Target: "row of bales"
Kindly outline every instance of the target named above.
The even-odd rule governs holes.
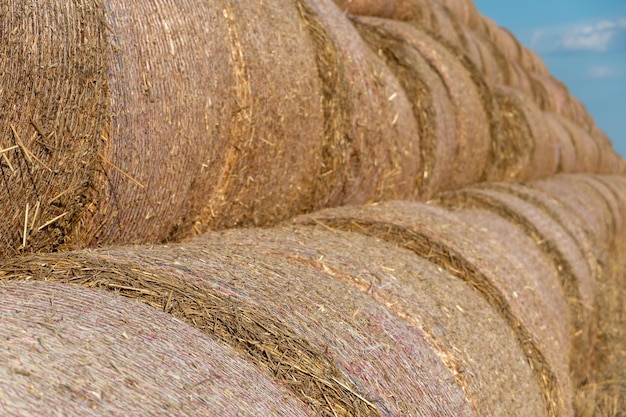
[[[179,0],[31,0],[0,2],[0,272],[0,414],[10,416],[60,415],[389,416],[480,416],[619,417],[626,407],[626,262],[626,164],[584,108],[548,70],[539,57],[478,11],[470,0]]]
[[[434,202],[390,201],[375,205],[337,207],[303,215],[273,228],[232,229],[208,233],[179,244],[123,246],[55,253],[39,253],[0,261],[2,292],[2,405],[9,415],[33,415],[46,407],[60,415],[167,415],[524,416],[574,416],[595,408],[606,374],[597,372],[610,365],[623,379],[620,352],[607,350],[606,344],[619,348],[607,311],[623,315],[623,299],[606,304],[611,291],[624,291],[626,180],[619,176],[564,175],[527,184],[487,183],[442,195]],[[611,386],[615,407],[624,405],[618,383]]]
[[[390,1],[388,10],[373,10],[389,17],[346,15],[330,0],[270,0],[252,4],[234,1],[167,1],[85,0],[70,3],[48,0],[35,3],[6,1],[0,7],[0,25],[3,29],[0,96],[1,253],[4,257],[23,251],[56,250],[112,244],[175,241],[210,230],[236,226],[270,225],[297,215],[328,207],[393,199],[424,200],[443,192],[485,181],[529,181],[558,173],[622,174],[625,164],[579,102],[549,74],[541,61],[506,31],[477,14],[471,2],[455,2],[447,6],[435,0]]]

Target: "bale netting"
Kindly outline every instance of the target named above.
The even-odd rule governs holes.
[[[317,207],[387,197],[412,197],[419,163],[419,138],[410,106],[395,79],[361,41],[344,14],[330,1],[312,3],[277,0],[253,3],[184,1],[176,3],[85,0],[67,7],[57,0],[46,0],[34,10],[20,3],[3,4],[0,24],[9,35],[1,43],[3,77],[0,121],[2,186],[0,190],[2,242],[1,254],[14,254],[19,250],[44,250],[98,244],[158,241],[180,238],[208,228],[271,223]]]
[[[427,336],[421,328],[394,315],[383,306],[373,303],[370,296],[357,289],[290,260],[275,258],[260,259],[250,255],[248,248],[234,250],[218,240],[211,242],[183,245],[121,248],[76,253],[36,254],[1,262],[0,269],[3,280],[44,280],[109,290],[161,309],[235,349],[308,406],[312,415],[331,416],[433,415],[450,416],[474,416],[471,404],[442,359],[428,342]]]
[[[535,179],[550,176],[556,172],[558,164],[558,149],[556,140],[552,137],[551,132],[541,111],[530,100],[517,90],[504,86],[497,86],[494,90],[495,97],[498,104],[500,126],[498,135],[492,147],[492,159],[486,171],[486,177],[488,181],[506,180],[510,181]]]
[[[0,302],[2,349],[0,353],[0,406],[3,416],[36,416],[43,415],[84,416],[173,415],[198,416],[312,416],[312,412],[286,389],[244,359],[233,350],[169,315],[141,303],[103,291],[56,283],[33,281],[4,281],[0,289]]]
[[[337,280],[368,295],[373,303],[383,306],[399,319],[423,329],[430,345],[437,353],[462,389],[477,415],[508,416],[534,416],[545,415],[546,411],[539,388],[514,334],[499,314],[468,284],[431,262],[395,245],[359,234],[315,226],[297,226],[269,229],[230,230],[197,238],[194,243],[204,244],[211,242],[226,245],[239,252],[245,252],[258,259],[277,257],[304,265],[329,280]]]
[[[412,57],[414,48],[441,79],[445,87],[445,93],[450,101],[454,117],[454,130],[451,138],[446,139],[443,144],[436,143],[426,147],[433,153],[423,155],[428,166],[432,166],[432,171],[424,170],[422,178],[432,175],[441,182],[446,181],[442,184],[434,184],[434,191],[445,189],[454,189],[480,181],[487,159],[491,140],[490,121],[483,99],[481,86],[477,85],[472,74],[450,48],[428,34],[408,24],[384,19],[368,18],[359,18],[357,21],[368,26],[365,31],[382,31],[397,39],[403,40],[407,49],[406,55],[413,62],[422,67],[418,57]],[[439,83],[435,81],[426,87],[438,88],[430,94],[435,100],[445,100],[441,93]],[[432,74],[427,74],[429,78],[420,80],[425,83],[432,79]],[[420,96],[412,95],[412,100],[421,100]],[[411,80],[405,80],[406,85]],[[420,71],[425,74],[427,70]]]
[[[568,365],[571,343],[571,330],[570,313],[555,269],[533,241],[514,225],[491,213],[475,211],[455,212],[420,203],[395,201],[371,206],[335,208],[296,218],[297,223],[314,224],[371,235],[400,245],[435,263],[470,284],[509,324],[534,371],[548,408],[549,415],[572,415],[572,391]]]

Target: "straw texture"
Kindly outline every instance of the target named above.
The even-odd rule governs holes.
[[[555,270],[547,258],[524,233],[498,216],[471,210],[453,213],[432,206],[405,202],[391,202],[376,206],[331,209],[297,219],[298,222],[324,224],[334,228],[356,231],[397,243],[438,264],[466,281],[482,294],[516,332],[516,336],[533,368],[544,395],[550,415],[572,415],[571,385],[568,365],[561,360],[562,352],[570,352],[571,323],[569,310]]]
[[[340,282],[329,280],[314,271],[288,261],[256,258],[241,250],[235,251],[217,240],[196,245],[143,248],[120,248],[88,253],[37,255],[17,261],[6,261],[0,268],[4,279],[38,279],[113,290],[166,311],[233,347],[288,387],[318,415],[418,415],[473,416],[469,402],[441,359],[428,344],[423,330],[393,316],[383,307],[371,303],[367,295]]]
[[[146,305],[102,291],[46,282],[4,282],[0,289],[2,325],[0,331],[3,342],[0,351],[0,407],[4,416],[32,416],[43,415],[84,416],[173,415],[200,416],[212,415],[239,416],[279,415],[284,416],[304,416],[313,415],[283,387],[277,384],[230,349],[205,336],[196,329]]]
[[[34,8],[23,2],[2,3],[0,26],[7,35],[0,43],[3,79],[0,88],[0,228],[0,256],[112,244],[175,241],[211,230],[238,226],[271,225],[294,216],[327,207],[395,199],[425,199],[484,180],[503,181],[542,179],[556,172],[589,172],[611,174],[626,172],[626,165],[581,105],[562,84],[550,76],[542,62],[504,30],[478,14],[471,1],[389,1],[275,0],[246,2],[184,0],[175,4],[167,1],[83,0],[68,5],[58,0],[41,0]]]
[[[383,241],[354,233],[314,226],[294,226],[280,229],[260,230],[232,230],[213,236],[202,237],[198,242],[217,241],[241,251],[245,251],[260,259],[283,258],[315,270],[327,280],[337,280],[368,295],[372,303],[385,307],[399,319],[424,329],[428,342],[457,381],[477,415],[543,415],[545,411],[539,390],[530,367],[522,359],[524,355],[507,324],[471,286],[424,258],[417,257],[414,253]]]
[[[196,354],[216,357],[184,375],[193,379],[196,372],[232,373],[233,390],[216,378],[192,388],[199,398],[206,398],[207,389],[216,391],[216,403],[204,402],[190,414],[276,415],[274,408],[289,415],[362,416],[403,415],[454,415],[585,416],[619,403],[621,374],[617,365],[624,351],[624,340],[619,330],[622,270],[619,254],[626,194],[624,178],[615,176],[561,175],[528,184],[490,183],[447,194],[429,204],[397,201],[376,205],[340,207],[298,217],[284,226],[267,229],[239,229],[208,233],[181,244],[106,248],[87,251],[28,255],[0,261],[2,309],[19,322],[43,333],[43,347],[55,345],[54,359],[69,358],[63,372],[47,371],[42,349],[27,351],[33,366],[8,367],[6,406],[11,410],[30,410],[22,392],[29,389],[20,378],[38,375],[38,384],[58,384],[58,375],[72,375],[85,367],[84,356],[73,351],[83,344],[66,341],[91,339],[98,358],[114,358],[116,366],[94,359],[90,364],[91,385],[78,384],[66,403],[63,391],[37,385],[41,392],[54,392],[47,404],[57,411],[67,407],[131,407],[112,400],[118,393],[109,379],[136,369],[131,364],[154,361],[166,342],[174,361],[193,361]],[[153,395],[158,397],[149,407],[186,407],[189,403],[177,400],[179,378],[168,378],[173,387],[154,392],[149,385],[138,384],[123,392],[129,403]],[[147,368],[157,376],[169,369],[187,369],[189,365],[166,365]],[[174,333],[141,339],[160,323]],[[251,402],[237,402],[238,410],[227,408],[234,391]],[[587,207],[577,208],[575,186],[588,201]],[[64,312],[63,319],[53,321],[57,333],[42,325]],[[70,319],[75,331],[58,324]],[[119,325],[113,317],[130,317]],[[189,354],[182,353],[176,346],[191,349]],[[111,371],[100,378],[99,368]],[[115,345],[114,355],[104,351]],[[193,336],[195,345],[184,341]]]

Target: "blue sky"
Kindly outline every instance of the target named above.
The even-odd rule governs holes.
[[[599,127],[605,131],[611,139],[615,149],[626,158],[626,0],[527,0],[523,1],[483,0],[474,0],[480,12],[513,32],[522,43],[537,52],[548,66],[552,74],[567,85],[571,93],[583,102]]]

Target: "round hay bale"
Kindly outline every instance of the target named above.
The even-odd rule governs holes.
[[[499,108],[500,130],[497,140],[493,147],[493,156],[487,171],[487,180],[494,180],[502,179],[509,180],[528,180],[550,176],[556,172],[558,163],[558,152],[557,143],[553,137],[541,110],[537,108],[535,104],[520,92],[505,86],[497,86],[494,91]]]
[[[576,148],[573,142],[570,132],[564,127],[557,114],[549,112],[545,112],[544,115],[546,122],[557,147],[558,153],[557,173],[572,173],[577,172],[577,162],[578,158]]]
[[[454,17],[463,25],[473,30],[478,30],[481,25],[481,16],[472,0],[442,0],[442,2],[451,12]]]
[[[197,416],[258,416],[262,415],[309,416],[314,415],[284,387],[247,362],[233,350],[208,337],[193,327],[149,306],[103,291],[49,282],[5,281],[0,289],[2,324],[0,331],[3,346],[0,352],[0,387],[2,394],[0,405],[4,416],[32,416],[43,415],[83,416],[174,415]]]
[[[516,196],[500,190],[492,189],[470,188],[443,194],[437,201],[442,204],[455,210],[464,209],[477,209],[491,211],[521,228],[552,261],[556,270],[560,272],[559,277],[566,296],[566,300],[575,316],[580,316],[583,322],[588,320],[588,316],[593,306],[595,279],[589,265],[584,259],[584,254],[569,233],[554,219],[538,207]]]
[[[529,361],[544,395],[549,415],[572,415],[572,390],[568,365],[571,343],[571,331],[570,314],[555,269],[534,242],[515,226],[494,214],[472,210],[453,212],[425,204],[395,201],[372,206],[329,209],[294,219],[297,223],[325,225],[332,228],[362,233],[398,244],[437,264],[467,282],[483,296],[495,310],[499,312],[513,330]]]
[[[554,177],[548,180],[543,180],[534,182],[528,185],[545,193],[552,198],[561,202],[584,222],[587,232],[595,236],[597,241],[608,244],[614,236],[614,228],[612,216],[606,203],[598,192],[588,184],[578,180],[578,175],[565,175],[561,174]]]
[[[404,23],[371,19],[356,18],[354,22],[361,35],[374,51],[378,51],[379,55],[399,80],[413,108],[413,113],[419,125],[421,170],[416,182],[420,197],[427,199],[439,192],[454,187],[454,182],[449,173],[450,161],[454,161],[456,144],[454,107],[447,92],[447,88],[441,77],[405,38],[392,29],[396,26],[406,25]]]
[[[291,260],[272,258],[261,259],[250,255],[248,248],[236,250],[220,241],[209,239],[205,242],[182,245],[121,248],[88,252],[31,255],[25,258],[3,261],[0,268],[4,280],[47,280],[112,290],[165,311],[232,347],[271,377],[285,385],[295,397],[306,403],[313,416],[356,415],[474,416],[471,405],[443,361],[428,343],[424,331],[413,323],[398,319],[384,307],[373,303],[369,295]]]
[[[438,29],[436,18],[434,15],[432,1],[406,0],[396,0],[396,8],[391,18],[398,21],[406,22],[430,32],[434,32]]]
[[[557,114],[553,114],[552,117],[568,131],[576,152],[576,166],[574,172],[584,172],[593,173],[598,171],[600,160],[600,150],[595,140],[584,130],[578,125],[566,117]]]
[[[522,47],[520,53],[521,51],[520,62],[521,66],[526,69],[530,73],[536,73],[540,75],[549,76],[549,71],[547,67],[541,58],[532,50],[526,47]]]
[[[608,186],[603,182],[597,179],[601,176],[581,175],[572,176],[574,181],[579,182],[591,187],[599,198],[599,200],[603,201],[609,210],[610,215],[608,216],[607,220],[609,224],[611,235],[615,236],[622,231],[623,223],[624,207],[620,204],[621,202],[618,194],[617,194]]]
[[[558,113],[562,115],[566,115],[566,108],[570,93],[566,86],[561,82],[550,75],[542,75],[534,73],[535,74],[529,74],[529,78],[535,79],[535,83],[531,92],[534,96],[539,93],[543,93],[550,97],[543,97],[544,100],[548,100],[553,105],[553,109],[551,111]],[[541,98],[535,97],[535,101]]]
[[[517,38],[507,29],[497,25],[495,25],[493,33],[489,33],[492,41],[505,57],[511,62],[519,64],[520,60],[522,46]]]
[[[326,143],[323,149],[324,158],[317,181],[316,208],[340,204],[356,204],[384,198],[410,198],[416,193],[416,180],[420,171],[418,128],[409,103],[400,85],[391,72],[361,38],[352,24],[331,0],[302,0],[298,3],[304,23],[313,40],[318,71],[323,83],[323,106],[326,119],[325,125]]]
[[[618,205],[618,210],[616,220],[617,229],[615,234],[621,235],[623,226],[626,221],[626,179],[622,176],[610,175],[612,176],[602,175],[591,176],[595,182],[599,182],[605,185],[612,193]]]
[[[92,185],[97,182],[98,150],[101,144],[101,136],[108,117],[107,83],[108,53],[106,11],[90,1],[86,0],[71,3],[50,1],[38,3],[37,8],[26,2],[3,2],[0,6],[0,26],[3,32],[0,42],[0,71],[3,75],[0,82],[0,172],[3,180],[0,189],[0,255],[14,255],[21,243],[29,244],[30,223],[39,234],[39,246],[44,247],[63,238],[62,224],[74,221],[92,199]],[[41,227],[55,218],[48,226]]]
[[[567,99],[567,103],[564,110],[564,115],[578,125],[579,127],[587,132],[591,131],[594,124],[594,120],[588,112],[582,102],[580,102],[577,98],[570,94],[568,94]]]
[[[340,9],[347,11],[349,13],[356,15],[362,15],[384,17],[390,17],[394,13],[396,6],[396,0],[334,0]]]
[[[491,135],[491,125],[484,103],[490,97],[483,98],[483,92],[471,72],[452,50],[426,33],[410,25],[376,18],[360,18],[359,21],[371,26],[382,29],[396,38],[403,40],[410,48],[414,48],[443,81],[446,89],[446,94],[451,102],[454,115],[455,130],[452,137],[441,144],[435,144],[437,150],[429,157],[435,161],[428,164],[433,166],[433,171],[445,170],[448,189],[461,187],[479,181],[483,172],[489,151]],[[431,96],[442,95],[436,89]],[[439,173],[435,173],[435,178],[440,178]],[[433,173],[425,170],[429,176]],[[451,138],[456,143],[450,144]],[[414,96],[413,100],[420,98]]]
[[[558,106],[556,101],[558,96],[552,94],[545,84],[545,80],[547,77],[534,74],[535,73],[528,73],[528,77],[530,81],[532,97],[536,104],[544,111],[548,111],[552,112],[557,111]]]
[[[197,239],[201,242],[213,241],[249,253],[257,259],[282,258],[307,266],[330,280],[337,280],[370,296],[371,301],[386,308],[400,320],[412,323],[424,330],[428,342],[442,359],[478,415],[513,416],[545,415],[545,407],[531,369],[523,359],[524,354],[507,324],[476,291],[464,282],[431,262],[395,245],[354,233],[320,227],[295,226],[278,229],[231,230]]]
[[[532,187],[532,183],[527,185],[510,183],[482,183],[481,188],[492,189],[513,195],[528,202],[534,206],[539,208],[546,213],[562,226],[566,232],[570,235],[575,243],[579,246],[581,253],[583,253],[592,273],[597,277],[599,270],[599,265],[605,262],[606,258],[606,253],[604,245],[598,241],[597,237],[589,232],[585,219],[582,219],[563,203],[554,197]]]
[[[611,141],[605,133],[595,125],[592,128],[591,135],[598,145],[600,154],[600,160],[597,172],[599,174],[609,174],[616,175],[620,173],[620,160],[622,158],[614,149]]]
[[[432,35],[440,37],[453,45],[460,47],[465,45],[465,41],[460,24],[451,14],[450,10],[445,7],[437,0],[397,0],[395,13],[391,16],[394,20],[397,20],[409,23],[415,27]]]
[[[464,26],[462,29],[467,40],[467,47],[465,51],[467,56],[474,65],[480,72],[486,81],[492,85],[501,84],[505,82],[505,74],[501,71],[498,60],[496,56],[497,52],[490,43],[466,28]]]
[[[526,95],[532,97],[532,87],[530,79],[527,71],[521,67],[518,63],[510,62],[510,70],[511,78],[508,85],[519,90]]]
[[[517,39],[506,29],[499,26],[492,20],[485,16],[481,16],[482,24],[482,28],[479,32],[494,43],[499,51],[509,60],[519,65],[528,72],[548,76],[549,72],[547,66],[535,52],[521,45]]]

